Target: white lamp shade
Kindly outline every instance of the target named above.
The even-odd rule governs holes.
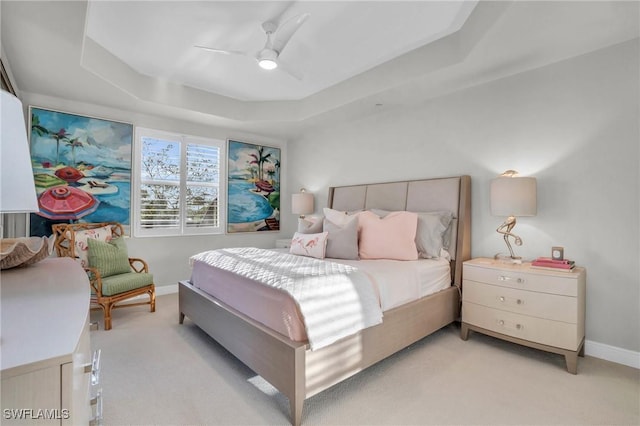
[[[294,214],[305,215],[314,212],[314,201],[313,194],[305,192],[298,193],[292,194],[292,213]]]
[[[497,216],[535,216],[537,212],[537,198],[536,179],[532,177],[499,177],[491,181],[491,214]]]
[[[19,99],[7,92],[2,91],[0,107],[1,111],[0,132],[1,137],[0,156],[0,212],[7,213],[18,213],[33,212],[39,210],[35,187],[32,167],[22,105]]]

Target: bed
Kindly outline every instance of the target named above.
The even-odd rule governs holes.
[[[328,208],[344,211],[372,210],[424,212],[439,211],[452,211],[453,216],[450,248],[450,286],[427,296],[386,310],[381,323],[361,330],[322,347],[311,349],[309,342],[295,340],[270,328],[235,309],[186,280],[179,283],[179,320],[182,324],[186,316],[241,361],[271,384],[289,399],[291,423],[298,426],[302,420],[304,400],[334,385],[453,322],[459,317],[462,279],[462,263],[470,257],[470,199],[471,183],[469,175],[453,177],[333,187],[329,189]]]

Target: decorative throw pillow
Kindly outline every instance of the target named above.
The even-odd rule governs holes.
[[[115,238],[108,242],[103,242],[96,239],[88,239],[88,260],[89,266],[97,269],[103,278],[110,276],[131,272],[131,268],[128,258],[128,254],[126,245],[122,238]]]
[[[418,260],[418,254],[415,241],[418,217],[416,213],[402,211],[392,212],[382,218],[370,211],[365,211],[358,215],[360,227],[359,254],[361,259],[381,259],[404,260]]]
[[[350,259],[355,260],[359,259],[358,248],[358,221],[356,216],[355,220],[350,220],[343,226],[339,226],[325,218],[323,222],[323,231],[328,232],[326,252],[326,257],[341,259]]]
[[[453,216],[451,212],[447,211],[436,211],[432,212],[418,212],[418,220],[416,238],[416,244],[420,258],[436,258],[441,256],[441,249],[447,249],[449,245],[448,240],[444,241],[446,237],[450,238],[451,234],[449,227]],[[385,210],[375,209],[371,209],[371,212],[381,217],[386,217],[390,212]]]
[[[89,229],[75,232],[74,239],[75,243],[74,252],[76,258],[80,260],[81,265],[84,267],[88,266],[88,240],[92,239],[104,242],[110,241],[112,237],[111,226],[107,225],[101,228]],[[68,239],[71,236],[67,236]]]
[[[444,240],[444,236],[452,219],[452,212],[425,212],[418,213],[418,222],[416,238],[416,244],[421,257],[426,258],[436,258],[441,256],[441,249],[445,248]]]
[[[325,218],[329,220],[336,225],[341,227],[345,225],[357,216],[351,213],[344,211],[337,210],[325,207],[323,210]]]
[[[325,258],[328,232],[324,232],[315,234],[303,234],[296,232],[291,242],[290,253],[293,254],[312,257],[321,259]]]
[[[298,218],[298,233],[309,234],[321,233],[323,230],[323,222],[322,218],[310,217],[305,218]]]

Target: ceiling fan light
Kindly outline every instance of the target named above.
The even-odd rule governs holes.
[[[264,49],[259,53],[258,58],[258,63],[260,67],[266,70],[272,70],[278,67],[277,58],[277,54],[274,50],[268,49]]]
[[[260,67],[266,70],[271,70],[276,69],[278,65],[276,61],[271,59],[260,59],[258,63]]]

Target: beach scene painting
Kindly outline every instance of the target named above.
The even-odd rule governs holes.
[[[35,183],[38,196],[39,212],[30,214],[30,236],[51,236],[51,225],[58,223],[98,222],[115,221],[128,227],[130,221],[131,165],[131,151],[133,136],[133,125],[129,124],[39,108],[30,107],[30,150]]]
[[[228,204],[227,221],[227,233],[270,231],[278,231],[280,227],[280,188],[281,152],[279,148],[265,146],[232,140],[228,140],[228,159],[227,200]]]

